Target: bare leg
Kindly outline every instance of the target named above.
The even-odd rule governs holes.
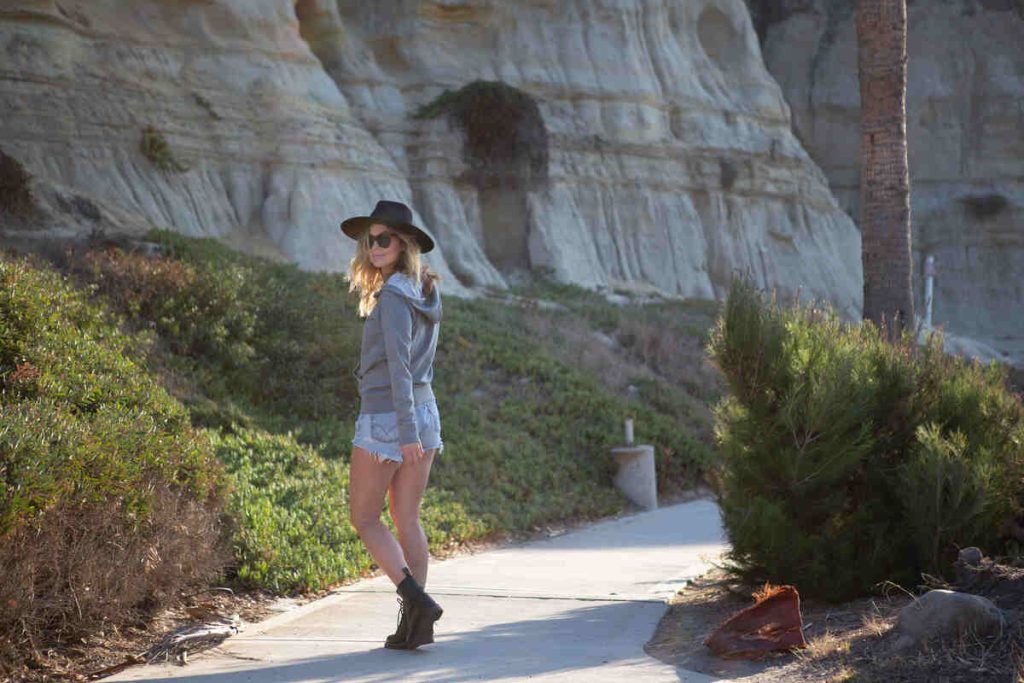
[[[402,568],[408,565],[400,545],[379,517],[385,493],[399,468],[399,463],[391,461],[380,463],[364,448],[353,447],[350,464],[350,488],[349,495],[350,521],[372,557],[396,586],[405,578]]]
[[[389,511],[397,529],[400,544],[412,575],[422,587],[426,584],[429,553],[427,540],[419,518],[421,504],[436,449],[429,449],[419,462],[404,462],[391,480],[389,488]]]

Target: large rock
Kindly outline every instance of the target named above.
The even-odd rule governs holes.
[[[947,590],[937,589],[926,593],[900,611],[895,628],[896,638],[895,649],[903,651],[911,651],[933,641],[946,641],[967,635],[980,637],[998,634],[1005,625],[1003,614],[990,600],[981,596]]]
[[[978,548],[970,547],[961,550],[957,561],[954,566],[957,579],[957,587],[961,590],[986,597],[999,607],[1008,610],[1024,610],[1024,568],[1016,567],[997,563],[990,558],[984,557]]]
[[[1024,183],[1024,24],[1024,5],[1016,0],[946,0],[908,3],[908,70],[907,123],[911,186],[915,287],[918,308],[923,294],[922,274],[926,255],[935,255],[937,267],[933,320],[955,334],[977,340],[998,350],[990,355],[985,349],[962,349],[983,358],[992,355],[1024,366]],[[823,170],[842,207],[858,220],[860,145],[855,0],[749,0],[762,35],[764,60],[791,104],[795,133]]]
[[[416,0],[335,3],[330,0],[223,0],[218,2],[11,0],[0,6],[0,145],[44,183],[136,218],[138,225],[169,227],[191,235],[213,236],[243,248],[288,259],[308,269],[341,270],[353,249],[336,228],[340,218],[369,210],[380,196],[410,202],[439,238],[440,250],[431,261],[450,282],[503,287],[519,270],[543,271],[584,286],[644,290],[687,296],[720,296],[734,271],[747,270],[762,284],[831,300],[851,318],[860,315],[861,279],[858,232],[829,191],[824,176],[790,132],[789,108],[761,60],[757,41],[743,0],[612,0],[431,2]],[[547,133],[549,166],[540,186],[481,188],[467,180],[463,132],[446,118],[416,120],[410,114],[443,91],[480,79],[501,80],[535,98]],[[148,158],[139,150],[147,125],[166,140],[170,159]]]

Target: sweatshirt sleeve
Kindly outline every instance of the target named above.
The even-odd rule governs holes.
[[[384,289],[380,295],[378,304],[381,308],[381,320],[394,407],[397,414],[401,445],[410,444],[419,441],[417,425],[415,420],[410,363],[413,311],[399,294]]]

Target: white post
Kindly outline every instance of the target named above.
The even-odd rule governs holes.
[[[935,259],[933,255],[926,256],[924,272],[925,276],[925,314],[924,327],[931,330],[932,324],[932,314],[933,292],[935,269]]]
[[[633,432],[633,419],[628,417],[625,421],[625,444],[628,446],[632,446],[634,437]]]

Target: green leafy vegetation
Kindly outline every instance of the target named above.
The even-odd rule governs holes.
[[[159,170],[170,172],[183,172],[188,170],[187,166],[183,164],[174,156],[164,135],[152,126],[147,126],[143,132],[140,144],[140,149],[145,157],[151,161]]]
[[[287,593],[325,588],[361,576],[374,567],[347,520],[348,462],[359,401],[352,369],[357,363],[363,323],[342,275],[309,272],[234,252],[216,241],[157,230],[146,237],[155,248],[142,253],[125,244],[66,251],[58,267],[6,253],[0,263],[0,504],[0,626],[11,638],[0,662],[15,661],[19,648],[133,618],[133,612],[161,606],[183,586],[219,581]],[[637,440],[656,445],[660,492],[668,497],[701,482],[709,462],[709,411],[693,388],[675,380],[687,369],[666,359],[703,345],[714,309],[693,302],[644,307],[615,306],[586,290],[544,282],[515,294],[533,305],[447,296],[434,382],[442,417],[445,450],[437,456],[421,514],[433,552],[442,553],[468,542],[530,532],[549,524],[600,517],[623,510],[626,501],[612,486],[611,446],[619,445],[624,417],[635,418]],[[624,369],[615,376],[596,351],[610,353],[597,334],[613,340]],[[659,342],[655,326],[677,318]],[[552,308],[537,306],[540,294],[559,300]],[[19,630],[23,618],[39,626],[27,636]]]
[[[668,416],[609,393],[594,373],[560,360],[545,344],[530,340],[524,331],[530,329],[521,310],[487,301],[457,301],[445,311],[456,310],[444,323],[444,344],[438,351],[436,385],[443,397],[443,424],[456,426],[445,431],[445,441],[456,454],[438,461],[436,484],[451,490],[471,514],[477,514],[495,531],[527,528],[564,517],[589,517],[613,512],[622,505],[617,493],[609,487],[613,464],[607,454],[610,448],[621,443],[620,426],[627,415],[635,415],[638,441],[655,444],[662,491],[674,491],[697,482],[709,454],[708,448]]]
[[[43,263],[5,255],[0,261],[0,477],[0,619],[0,673],[17,658],[17,651],[49,638],[74,635],[109,620],[118,621],[135,605],[158,606],[170,596],[166,589],[207,582],[218,576],[228,549],[218,516],[227,493],[223,473],[204,434],[190,427],[188,413],[135,360],[153,340],[145,335],[122,332],[113,316]]]
[[[872,324],[845,325],[829,310],[808,305],[785,307],[755,291],[748,281],[736,281],[708,349],[727,379],[730,394],[717,405],[715,427],[720,459],[717,473],[723,517],[732,545],[733,568],[750,580],[794,584],[805,595],[837,600],[868,593],[884,580],[913,586],[923,572],[948,576],[958,547],[976,544],[994,555],[1014,551],[1010,531],[1021,520],[1024,491],[1024,413],[1020,399],[1006,388],[1004,371],[994,364],[986,367],[943,353],[941,339],[934,337],[922,349],[908,336],[895,345],[887,343]]]
[[[216,453],[229,468],[236,491],[249,493],[236,493],[228,506],[241,521],[235,539],[239,578],[280,590],[313,589],[355,577],[370,566],[346,521],[345,476],[359,400],[352,369],[357,364],[362,325],[354,298],[341,274],[312,273],[238,253],[211,239],[195,239],[160,230],[149,235],[164,256],[156,258],[121,250],[89,251],[74,260],[72,271],[141,329],[155,329],[159,340],[148,361],[189,410],[194,424],[215,430]],[[645,395],[658,397],[663,411],[611,389],[599,374],[559,353],[566,345],[558,336],[533,334],[544,317],[588,326],[591,319],[605,319],[608,331],[616,332],[617,307],[579,288],[543,284],[579,310],[548,313],[498,302],[447,297],[433,384],[442,414],[445,451],[437,457],[422,514],[436,550],[476,539],[521,532],[567,518],[592,518],[621,510],[624,500],[612,487],[609,448],[621,441],[621,423],[627,415],[635,416],[637,439],[656,445],[661,489],[667,496],[698,483],[711,454],[701,435],[701,420],[684,389],[658,375],[637,381]],[[271,487],[253,485],[251,463],[284,461],[300,457],[308,466],[281,470]],[[326,520],[324,508],[333,508],[334,535],[307,533],[309,519]],[[705,309],[698,323],[686,323],[698,348],[712,320]],[[312,493],[327,482],[332,493]],[[332,495],[330,506],[316,496]]]
[[[228,510],[237,523],[236,547],[237,577],[241,583],[286,592],[298,586],[318,588],[329,582],[361,575],[372,562],[348,521],[348,466],[344,460],[322,458],[315,448],[297,443],[288,435],[274,435],[261,430],[240,429],[237,433],[218,435],[213,438],[217,456],[226,466],[237,485]],[[437,552],[460,540],[473,537],[477,532],[474,524],[446,492],[428,488],[425,498],[423,522],[432,550]]]
[[[520,177],[533,186],[544,183],[547,179],[549,149],[547,131],[535,99],[528,93],[502,82],[476,80],[455,91],[446,89],[436,98],[418,108],[413,117],[419,119],[433,118],[443,114],[450,116],[465,134],[466,160],[470,166],[470,174],[479,186],[501,181],[506,183]]]

